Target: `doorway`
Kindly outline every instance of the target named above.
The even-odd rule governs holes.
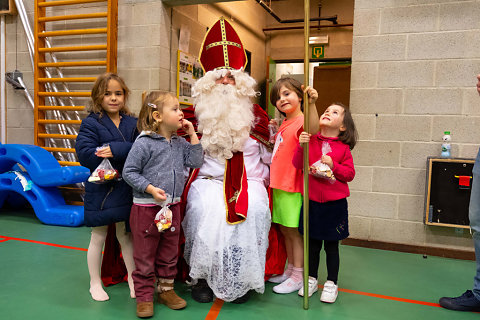
[[[335,102],[340,102],[347,106],[349,105],[350,93],[351,61],[342,61],[310,62],[309,67],[309,84],[318,91],[319,97],[315,104],[319,115],[322,114],[329,105]],[[283,76],[288,76],[296,79],[302,83],[304,82],[304,64],[301,62],[284,62],[286,61],[276,62],[269,58],[269,70],[267,82],[268,86],[267,90],[267,95],[269,96],[271,88],[275,82]],[[275,106],[268,101],[268,110],[269,116],[273,118],[278,116]]]
[[[318,92],[319,97],[316,103],[317,110],[319,115],[323,113],[327,107],[333,103],[338,102],[343,104],[349,107],[350,92],[351,65],[339,64],[330,64],[320,64],[314,68],[313,77],[313,86]]]

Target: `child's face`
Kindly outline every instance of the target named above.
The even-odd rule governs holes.
[[[286,114],[292,113],[300,109],[302,99],[298,96],[296,92],[290,89],[283,85],[282,85],[279,91],[279,98],[276,102],[276,106],[278,110],[285,113]]]
[[[330,105],[320,117],[320,123],[319,123],[321,127],[328,127],[333,129],[337,129],[340,131],[344,131],[345,129],[343,122],[345,111],[343,107],[333,104],[335,105]]]
[[[174,132],[181,128],[184,116],[179,104],[178,99],[173,97],[169,97],[165,102],[163,106],[163,109],[161,117],[161,124],[165,129],[169,131]]]
[[[112,79],[108,81],[107,87],[103,97],[102,106],[103,110],[109,115],[118,115],[119,111],[123,109],[124,105],[124,91],[119,82]]]

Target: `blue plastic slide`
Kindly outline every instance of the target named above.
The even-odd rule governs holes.
[[[83,224],[83,206],[67,205],[57,187],[63,185],[72,184],[86,181],[91,173],[87,168],[79,166],[61,167],[57,160],[47,151],[37,146],[17,144],[0,144],[0,208],[7,199],[15,199],[12,193],[23,196],[32,206],[38,219],[45,224],[65,226],[78,226]],[[20,167],[25,168],[23,172]]]

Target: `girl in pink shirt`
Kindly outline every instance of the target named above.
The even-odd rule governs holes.
[[[355,173],[352,155],[350,151],[355,146],[357,139],[357,132],[349,109],[340,103],[336,103],[329,106],[320,118],[320,131],[313,136],[303,131],[299,137],[299,141],[293,157],[293,166],[299,170],[303,168],[303,144],[309,143],[309,162],[310,168],[309,191],[309,225],[310,229],[309,238],[309,288],[308,292],[310,297],[319,288],[317,279],[320,253],[323,243],[326,254],[327,272],[327,280],[320,298],[322,302],[331,303],[335,302],[338,292],[337,282],[339,267],[339,254],[338,247],[339,241],[349,236],[348,225],[348,207],[346,198],[350,195],[347,183],[353,180]],[[299,231],[303,235],[303,207],[302,209],[299,224]],[[302,296],[304,291],[302,286],[298,293]]]
[[[275,137],[275,143],[270,170],[270,186],[273,191],[272,222],[278,224],[285,239],[285,244],[287,253],[288,265],[283,274],[272,277],[268,281],[279,284],[272,289],[277,293],[290,293],[298,290],[302,287],[303,257],[303,239],[298,231],[300,211],[303,200],[301,194],[303,182],[302,171],[294,167],[292,163],[292,156],[298,144],[298,137],[303,130],[304,116],[302,112],[304,91],[302,85],[295,79],[286,77],[278,80],[272,89],[270,97],[271,101],[285,117]],[[309,97],[309,102],[312,106],[309,117],[310,131],[316,133],[319,127],[318,115],[314,104],[318,96],[317,91],[307,86],[305,90]]]

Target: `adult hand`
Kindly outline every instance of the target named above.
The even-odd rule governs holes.
[[[271,118],[269,122],[269,127],[270,125],[273,129],[275,133],[276,131],[277,133],[279,126],[278,122],[279,120],[275,118]]]

